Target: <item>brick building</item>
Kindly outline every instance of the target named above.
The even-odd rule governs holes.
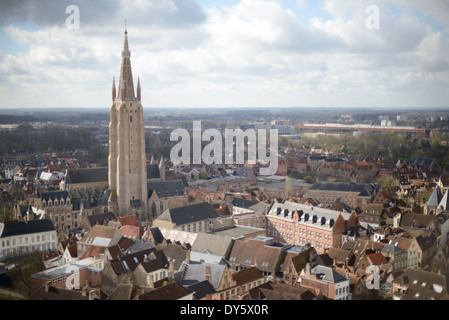
[[[343,232],[349,227],[357,225],[357,218],[355,213],[351,214],[316,207],[312,207],[294,202],[287,201],[283,203],[274,203],[267,215],[267,221],[266,230],[267,236],[272,237],[277,241],[295,245],[304,245],[308,242],[319,254],[324,253],[326,249],[333,247],[340,247]]]
[[[317,199],[324,207],[330,207],[338,200],[352,207],[352,208],[361,207],[372,202],[375,196],[379,191],[379,187],[371,184],[359,183],[331,182],[317,182],[308,189],[307,198]]]

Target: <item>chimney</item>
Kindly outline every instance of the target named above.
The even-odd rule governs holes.
[[[190,250],[187,250],[186,254],[186,258],[185,261],[188,265],[190,262]]]
[[[307,263],[305,269],[305,275],[308,277],[310,277],[311,272],[310,271],[310,263]]]
[[[49,290],[49,286],[50,288],[51,281],[47,281],[46,283],[45,281],[45,292],[48,292]]]
[[[205,280],[206,280],[210,282],[212,282],[211,273],[211,267],[209,266],[205,266],[204,272]]]
[[[174,278],[174,262],[171,260],[170,259],[169,266],[169,271],[170,279],[173,280]]]

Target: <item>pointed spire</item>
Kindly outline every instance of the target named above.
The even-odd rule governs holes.
[[[137,90],[137,98],[140,102],[141,100],[141,92],[140,81],[140,77],[138,77]]]
[[[128,44],[127,30],[125,28],[125,33],[124,46],[122,52],[122,59],[119,88],[120,92],[120,99],[131,98],[135,98],[133,82],[132,73],[131,63],[130,59],[131,55]]]
[[[115,81],[115,77],[113,77],[113,81],[112,94],[112,101],[114,101],[116,97],[116,90]]]

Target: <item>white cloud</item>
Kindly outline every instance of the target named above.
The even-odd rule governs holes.
[[[447,86],[449,61],[446,54],[449,48],[448,36],[444,30],[435,30],[422,16],[443,23],[444,14],[434,9],[426,9],[417,1],[395,1],[335,0],[323,2],[323,8],[331,15],[331,19],[314,18],[307,26],[279,0],[243,0],[236,5],[204,10],[193,0],[141,0],[133,2],[115,1],[111,7],[100,14],[103,18],[98,23],[93,19],[81,24],[81,30],[67,30],[64,25],[45,21],[58,21],[56,11],[39,20],[41,27],[29,31],[11,22],[20,15],[2,13],[11,21],[2,28],[5,34],[16,41],[29,46],[30,50],[27,54],[7,55],[0,51],[1,90],[0,107],[19,106],[27,107],[64,106],[109,107],[112,76],[118,78],[120,69],[120,54],[123,43],[123,18],[127,19],[134,77],[141,76],[144,107],[179,106],[203,107],[258,106],[366,106],[424,104],[444,105],[449,97],[443,88]],[[368,4],[378,5],[381,10],[381,30],[368,30],[365,25],[366,16],[365,9]],[[88,2],[82,2],[81,17],[88,8]],[[296,1],[297,6],[307,7],[306,1]],[[23,17],[34,17],[37,13],[30,14],[22,13]],[[391,3],[404,11],[392,10]]]

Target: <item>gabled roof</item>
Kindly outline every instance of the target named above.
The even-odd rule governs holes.
[[[146,272],[148,273],[156,271],[162,269],[168,269],[169,267],[169,263],[166,256],[162,250],[156,250],[146,256],[148,257],[142,262],[141,261],[141,265],[145,271]]]
[[[368,260],[374,265],[384,265],[388,264],[388,261],[384,255],[380,252],[375,252],[377,253],[367,254],[367,256]]]
[[[178,195],[178,196],[183,195],[185,191],[184,189],[184,185],[181,180],[171,180],[169,181],[152,181],[148,182],[147,186],[148,190],[148,199],[155,191],[159,198],[171,197]]]
[[[254,281],[263,277],[256,267],[252,267],[252,268],[245,269],[237,272],[233,274],[232,275],[233,280],[235,281],[238,286],[242,285],[246,283]]]
[[[407,289],[405,293],[402,297],[403,300],[426,300],[433,299],[437,300],[443,297],[447,294],[447,283],[446,276],[431,272],[416,268],[410,268],[393,280],[393,283],[396,283],[406,287]]]
[[[183,298],[194,293],[190,290],[176,283],[172,283],[167,285],[166,285],[149,292],[143,294],[138,296],[136,300],[178,300]]]
[[[329,257],[333,259],[337,262],[341,263],[345,263],[348,258],[352,255],[351,251],[333,247],[330,247],[327,253],[328,253]]]
[[[133,226],[140,226],[134,215],[129,215],[131,216],[121,217],[118,218],[122,226],[128,225]]]
[[[108,167],[102,167],[100,168],[93,168],[71,169],[67,170],[67,174],[66,175],[65,180],[67,184],[87,183],[98,182],[108,182]]]
[[[241,198],[235,197],[234,198],[231,203],[233,206],[243,208],[248,208],[254,205],[259,203],[259,201],[249,200]]]
[[[134,288],[132,284],[120,283],[119,284],[112,293],[107,299],[108,300],[129,300],[132,298],[132,294],[134,290]]]
[[[162,220],[167,220],[172,222],[177,225],[182,225],[205,220],[210,219],[217,218],[218,214],[214,208],[207,202],[197,204],[170,209],[165,212],[158,218]]]
[[[234,263],[238,265],[255,266],[260,270],[268,271],[272,271],[279,267],[278,264],[283,254],[281,247],[270,246],[266,245],[264,241],[252,239],[247,240],[236,240],[228,256],[229,263]]]
[[[449,209],[449,189],[447,189],[444,194],[439,204],[438,205],[438,209],[442,209],[445,210]]]
[[[113,239],[117,232],[119,233],[118,229],[117,229],[113,227],[98,225],[94,225],[84,236],[79,242],[88,244],[95,245],[109,246],[111,240]]]
[[[160,173],[158,164],[147,164],[147,179],[153,179],[160,178]]]
[[[435,217],[436,216],[427,215],[412,213],[408,213],[402,215],[400,223],[400,227],[405,228],[423,228],[427,229],[431,227],[434,221]]]
[[[118,275],[134,271],[138,266],[138,265],[144,261],[145,256],[149,256],[153,252],[157,250],[153,248],[126,255],[110,261],[110,265],[115,274]]]
[[[56,199],[60,200],[62,199],[66,200],[69,196],[69,193],[66,191],[53,191],[51,192],[44,192],[40,193],[40,199],[42,200],[49,201],[50,199],[53,201]]]
[[[58,288],[50,285],[46,291],[45,286],[41,286],[38,290],[33,293],[27,300],[61,300],[65,301],[72,300],[90,300],[89,292],[83,294],[83,290],[76,290],[64,288]],[[101,298],[97,296],[104,296],[100,293],[102,292],[98,293],[96,289],[91,297],[96,300]]]
[[[103,224],[104,224],[109,221],[113,221],[117,219],[116,218],[115,215],[111,212],[106,212],[108,213],[103,213],[86,216],[90,224],[90,225]]]
[[[349,281],[349,280],[342,276],[336,271],[333,269],[329,267],[318,265],[311,270],[311,273],[316,275],[317,279],[320,280],[332,283],[336,283],[344,281]]]
[[[417,157],[412,159],[409,165],[411,166],[428,167],[432,166],[432,165],[435,161],[435,159],[433,158],[419,157]]]
[[[211,283],[215,289],[218,288],[223,277],[225,271],[228,267],[222,264],[198,263],[190,263],[187,268],[183,279],[181,284],[184,286],[189,286],[202,281],[206,280],[205,276],[205,272],[206,266],[210,268]]]
[[[200,300],[204,298],[208,295],[212,295],[212,294],[216,293],[216,291],[210,282],[206,280],[200,282],[198,282],[192,285],[185,287],[189,290],[193,291],[194,293],[193,295],[195,300]]]
[[[442,194],[440,188],[437,186],[436,186],[429,199],[427,202],[427,206],[430,207],[438,207],[440,202],[441,202],[442,196]]]
[[[168,261],[173,263],[175,268],[173,269],[178,270],[186,259],[187,255],[187,250],[183,249],[184,248],[180,245],[174,244],[168,244],[164,246],[161,250],[165,255]]]
[[[20,235],[53,231],[55,230],[55,228],[52,221],[47,219],[43,219],[41,220],[37,220],[14,222],[10,222],[0,223],[0,237],[7,237]]]
[[[331,191],[350,192],[359,193],[360,196],[371,196],[374,194],[375,188],[373,185],[364,183],[357,183],[335,182],[315,182],[308,190]]]

